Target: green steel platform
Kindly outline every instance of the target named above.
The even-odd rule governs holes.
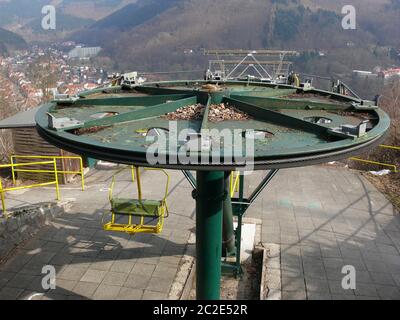
[[[197,252],[196,259],[197,299],[219,299],[222,256],[236,255],[236,265],[224,263],[222,267],[240,272],[240,257],[241,219],[247,209],[281,168],[299,167],[342,159],[367,151],[382,142],[390,126],[390,120],[386,113],[372,102],[321,90],[254,82],[236,81],[223,82],[197,81],[168,82],[147,83],[129,88],[115,87],[103,88],[83,93],[76,99],[52,102],[43,106],[36,115],[37,129],[43,138],[62,149],[93,158],[108,161],[146,167],[150,166],[171,169],[183,170],[194,189],[193,196],[196,201],[196,222]],[[187,144],[191,138],[177,139],[171,131],[171,122],[165,116],[187,106],[203,105],[203,112],[197,118],[176,121],[176,130],[190,129],[200,140],[207,138],[209,143],[192,153],[189,161],[182,161],[188,153]],[[257,170],[270,170],[255,191],[246,198],[243,191],[244,175],[240,181],[239,197],[234,199],[228,196],[229,186],[229,172],[251,167]],[[224,104],[247,116],[245,120],[212,121],[209,117],[213,105]],[[147,136],[151,131],[165,134],[166,143],[158,146],[157,155],[165,161],[154,164],[148,161],[147,152],[152,145]],[[213,140],[212,129],[233,131],[240,147],[240,154],[235,153],[226,146],[224,140]],[[238,229],[233,229],[233,215],[238,217]],[[248,154],[246,146],[250,144],[254,147],[252,154]],[[197,180],[192,176],[189,170],[197,171]]]

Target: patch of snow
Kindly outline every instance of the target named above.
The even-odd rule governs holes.
[[[391,173],[391,171],[387,169],[379,171],[370,171],[368,172],[376,176],[382,176],[387,175]]]
[[[102,161],[98,161],[98,163],[96,165],[96,169],[109,168],[114,168],[118,166],[118,164],[109,162]]]

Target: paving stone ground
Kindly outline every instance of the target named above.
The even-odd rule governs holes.
[[[262,219],[262,242],[280,245],[279,267],[281,276],[282,299],[400,299],[400,217],[384,196],[359,174],[343,169],[316,166],[308,168],[281,170],[249,211],[247,216]],[[191,197],[191,188],[180,172],[170,172],[172,184],[169,198],[170,216],[166,221],[163,233],[159,235],[128,235],[103,231],[101,224],[102,216],[108,209],[108,189],[113,174],[112,170],[91,171],[87,179],[87,191],[82,194],[77,186],[62,189],[63,200],[74,197],[76,201],[70,212],[59,217],[49,226],[44,228],[11,259],[0,267],[0,299],[25,299],[35,293],[44,293],[32,299],[166,299],[171,288],[189,237],[195,226],[194,203]],[[21,195],[13,194],[7,196],[7,202],[10,207],[54,200],[54,192],[50,189],[34,189]],[[149,198],[159,198],[163,191],[163,177],[153,172],[145,172],[143,176],[144,195]],[[57,273],[57,289],[43,292],[41,271],[44,264],[54,265]],[[356,290],[343,290],[341,283],[344,276],[341,272],[344,265],[353,265],[356,270]],[[127,170],[117,178],[116,194],[136,195]],[[261,173],[257,172],[246,180],[246,186],[250,191],[261,179]]]
[[[282,170],[259,200],[250,215],[262,219],[262,239],[264,243],[275,243],[280,245],[280,259],[282,299],[400,299],[400,217],[388,200],[375,187],[359,174],[345,169],[322,167],[310,167],[299,169]],[[356,290],[344,290],[342,286],[342,268],[348,265],[356,269]]]
[[[132,236],[125,234],[102,231],[102,215],[109,209],[108,191],[114,171],[108,170],[92,171],[87,178],[87,190],[82,193],[78,187],[63,188],[62,193],[63,200],[70,198],[76,200],[70,212],[54,220],[51,225],[44,228],[10,260],[0,267],[0,299],[26,299],[36,292],[45,294],[33,299],[167,299],[191,231],[194,227],[193,201],[191,197],[191,188],[180,172],[169,172],[171,176],[170,195],[168,201],[171,213],[165,224],[163,233],[159,235],[139,234]],[[7,196],[7,203],[9,207],[25,205],[54,199],[54,192],[50,189],[33,189],[23,194],[12,194]],[[165,177],[155,172],[142,172],[143,194],[150,199],[159,199],[164,194]],[[136,196],[136,190],[130,179],[129,170],[117,176],[115,195]],[[56,269],[57,289],[44,292],[41,285],[43,265],[54,265]]]

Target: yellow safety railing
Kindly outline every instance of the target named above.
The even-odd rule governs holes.
[[[399,150],[400,152],[400,147],[394,146],[380,145],[379,147],[388,149]]]
[[[368,160],[362,159],[355,157],[353,157],[349,160],[360,162],[377,165],[385,167],[391,168],[394,173],[398,173],[398,170],[396,165],[392,164],[383,163],[375,161]],[[396,150],[400,151],[400,147],[394,146],[382,145],[378,146],[381,148],[388,149]]]
[[[58,176],[57,166],[56,159],[51,160],[53,161],[45,161],[35,162],[16,164],[13,163],[5,165],[0,165],[0,169],[9,168],[15,171],[14,168],[18,168],[26,166],[45,165],[53,164],[54,168],[53,170],[31,170],[28,172],[31,172],[54,173],[55,180],[48,182],[35,184],[24,186],[15,187],[7,188],[3,188],[3,184],[0,178],[0,190],[2,206],[3,214],[6,218],[8,216],[5,201],[5,197],[4,193],[9,191],[13,191],[32,188],[41,187],[52,185],[55,185],[56,191],[57,200],[60,200],[60,196]]]
[[[234,195],[236,191],[237,192],[239,191],[240,173],[241,172],[232,172],[230,178],[230,191],[231,199]]]
[[[62,174],[73,174],[80,175],[81,177],[81,181],[82,191],[85,191],[84,170],[82,157],[78,156],[42,156],[16,155],[12,155],[11,158],[11,164],[15,164],[14,160],[21,159],[27,159],[25,160],[34,159],[51,159],[57,162],[57,160],[75,160],[79,161],[80,169],[79,171],[69,171],[57,170],[57,173]],[[18,172],[24,172],[45,173],[49,171],[44,170],[29,170],[25,169],[19,170],[20,169],[15,170],[13,165],[12,168],[12,174],[13,182],[15,185],[16,179],[15,173]]]

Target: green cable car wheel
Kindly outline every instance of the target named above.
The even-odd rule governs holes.
[[[233,207],[227,199],[229,192],[226,172],[241,170],[260,170],[273,169],[249,199],[254,200],[280,168],[299,167],[343,159],[368,151],[383,141],[390,126],[390,118],[373,102],[321,90],[260,82],[236,81],[176,81],[170,82],[147,83],[129,88],[117,87],[103,88],[83,93],[76,98],[52,102],[43,106],[36,115],[37,128],[40,135],[49,142],[65,150],[92,158],[143,167],[197,171],[197,182],[190,181],[197,189],[192,193],[196,201],[196,290],[198,299],[218,299],[220,294],[222,231],[224,227],[224,244],[232,249],[232,214],[240,210],[244,212],[252,201],[245,201],[243,191],[243,178],[240,182],[239,199],[234,201]],[[240,255],[240,228],[236,235],[236,255]],[[222,140],[216,133],[226,133]]]

